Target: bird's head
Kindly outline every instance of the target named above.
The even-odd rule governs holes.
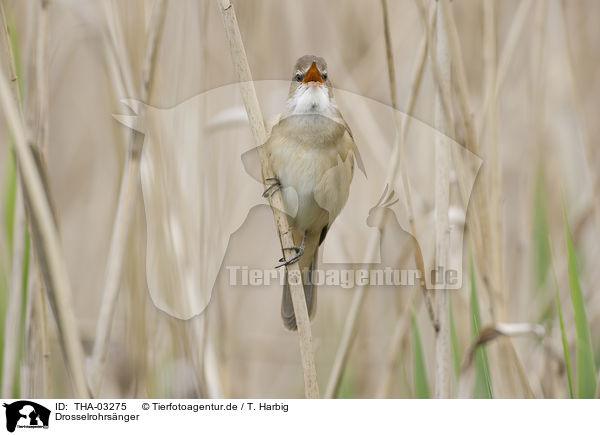
[[[294,68],[293,75],[291,82],[287,105],[288,113],[293,115],[312,114],[318,114],[326,116],[330,116],[333,110],[336,106],[334,101],[332,87],[328,75],[326,62],[323,58],[311,55],[305,55],[298,59]]]

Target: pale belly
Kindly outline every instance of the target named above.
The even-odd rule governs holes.
[[[290,216],[295,227],[301,231],[313,228],[318,231],[329,223],[329,213],[320,206],[315,199],[315,191],[321,179],[323,173],[330,168],[322,162],[327,157],[321,156],[322,152],[289,150],[292,159],[281,159],[282,164],[276,169],[282,188],[283,198],[286,209],[292,214],[298,204],[296,216]]]
[[[293,126],[287,125],[279,130],[273,130],[273,136],[266,146],[272,167],[281,184],[284,203],[292,224],[300,231],[306,230],[319,232],[336,218],[348,198],[350,181],[352,176],[351,163],[345,159],[352,158],[347,155],[341,156],[338,144],[342,139],[343,132],[337,137],[328,131],[320,137],[313,129],[309,137],[298,133],[299,128],[295,128],[296,134],[290,132]],[[323,136],[327,140],[320,140]],[[295,216],[293,210],[297,210]]]

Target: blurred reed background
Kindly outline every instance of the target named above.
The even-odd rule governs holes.
[[[233,2],[254,80],[289,81],[296,58],[308,53],[324,56],[339,95],[356,95],[371,102],[363,107],[395,106],[425,124],[434,126],[445,79],[454,139],[484,159],[467,212],[463,264],[463,289],[450,292],[448,323],[436,334],[419,289],[367,287],[354,324],[347,321],[356,289],[323,288],[312,330],[319,385],[324,396],[350,398],[447,396],[451,397],[538,398],[595,397],[600,348],[600,297],[593,284],[600,279],[600,183],[598,146],[600,102],[600,3],[594,0],[456,0],[444,3],[445,12],[436,11],[439,2],[425,0],[349,1],[254,0]],[[144,135],[132,133],[111,116],[127,112],[120,99],[137,99],[157,108],[172,108],[193,97],[234,83],[235,76],[217,0],[154,1],[2,0],[8,35],[3,28],[1,59],[4,78],[12,79],[13,61],[18,85],[13,94],[22,108],[26,138],[39,156],[41,179],[50,194],[72,297],[63,298],[44,274],[47,252],[36,246],[36,228],[16,170],[14,125],[1,116],[0,129],[0,353],[2,397],[67,397],[92,393],[99,397],[303,397],[302,368],[296,335],[284,330],[279,317],[280,287],[248,288],[228,286],[226,271],[220,270],[207,310],[189,320],[180,320],[158,309],[148,290],[149,276],[171,273],[146,259],[169,255],[147,241],[147,215],[140,187],[139,152]],[[218,144],[241,143],[244,151],[254,146],[239,97],[229,93],[231,100],[210,106],[198,120],[199,140]],[[263,223],[259,230],[235,233],[227,253],[237,264],[274,265],[279,255],[271,211],[261,207],[247,219]],[[191,204],[202,217],[204,231],[223,232],[222,220],[244,195],[261,195],[259,183],[242,192],[226,188],[217,192],[224,209],[207,211],[203,203]],[[360,147],[384,147],[378,140],[394,118],[377,119],[377,113],[353,113],[352,105],[341,106],[353,130],[362,130]],[[413,248],[382,228],[390,258],[406,262]],[[153,217],[187,212],[190,199],[153,202]],[[257,83],[265,117],[283,109],[285,92],[272,96]],[[342,338],[354,326],[347,360],[342,360],[339,384],[330,378]],[[436,175],[418,161],[402,162],[420,174],[421,182],[433,184]],[[365,251],[369,239],[348,248],[334,239],[324,242],[333,251]],[[388,51],[393,54],[394,87],[391,91],[384,21],[389,23]],[[57,328],[57,311],[66,310],[64,326],[73,315],[75,328]],[[435,313],[446,313],[440,294],[432,295]],[[196,270],[200,280],[212,258],[204,256]],[[164,197],[173,194],[157,185],[147,192]],[[176,144],[166,151],[191,160]],[[178,287],[165,288],[168,297],[177,299]],[[448,382],[447,394],[437,394],[441,381]],[[440,364],[447,367],[448,379],[440,379]],[[170,156],[153,161],[168,168]],[[350,203],[341,215],[357,214]],[[218,179],[220,166],[205,176]],[[203,188],[201,177],[189,185]],[[232,119],[215,119],[224,113]]]

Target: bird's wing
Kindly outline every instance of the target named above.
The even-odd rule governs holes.
[[[318,205],[329,213],[329,222],[328,227],[330,227],[345,205],[348,198],[350,185],[353,177],[355,156],[354,151],[355,147],[354,142],[349,133],[345,133],[337,145],[337,154],[335,164],[323,174],[314,191],[314,198]]]
[[[354,157],[356,160],[357,167],[362,171],[366,178],[367,176],[365,168],[362,157],[355,142],[354,137],[351,130],[349,126],[345,120],[341,115],[339,111],[337,116],[330,118],[335,122],[336,122],[342,125],[345,129],[347,134],[344,140],[347,141],[349,140],[349,144],[353,151]]]

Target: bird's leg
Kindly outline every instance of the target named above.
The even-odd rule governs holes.
[[[264,181],[273,181],[273,183],[267,186],[262,195],[265,199],[266,198],[270,196],[277,191],[281,189],[281,185],[277,177],[269,177],[264,179],[266,180]]]
[[[296,255],[290,259],[275,267],[277,268],[295,263],[296,262],[301,258],[304,253],[307,233],[305,229],[303,236],[302,242],[300,246],[296,246],[286,247],[282,248],[285,250],[294,250],[296,251]],[[279,261],[285,260],[285,258],[283,258]]]

